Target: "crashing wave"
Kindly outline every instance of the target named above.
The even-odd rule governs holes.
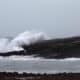
[[[0,41],[0,52],[4,52],[3,53],[5,52],[16,51],[24,50],[23,49],[21,46],[25,44],[25,45],[29,45],[42,40],[46,40],[50,38],[44,33],[42,32],[37,33],[35,32],[26,31],[20,34],[16,37],[14,39],[10,40],[7,38],[1,38]]]

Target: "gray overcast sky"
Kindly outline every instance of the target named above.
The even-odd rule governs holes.
[[[56,37],[65,37],[69,36],[80,35],[80,0],[0,0],[0,36],[14,36],[26,30],[36,30],[45,32],[51,36]]]

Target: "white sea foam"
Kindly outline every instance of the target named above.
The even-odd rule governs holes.
[[[72,61],[70,62],[76,61],[80,61],[80,58],[71,58],[59,59],[47,59],[39,57],[34,57],[34,55],[30,56],[14,56],[4,57],[0,56],[0,60],[6,60],[19,61],[55,61],[53,62],[58,61],[63,62],[63,61],[67,62],[70,61],[68,62]]]
[[[4,57],[0,56],[0,60],[7,60],[20,61],[32,61],[37,60],[37,61],[41,59],[42,58],[38,57],[34,58],[33,56],[14,56]]]
[[[46,33],[40,32],[39,33],[35,32],[26,31],[22,33],[17,36],[11,40],[10,40],[7,38],[1,38],[0,41],[0,52],[4,52],[2,53],[12,51],[19,51],[24,49],[21,47],[21,46],[25,44],[25,45],[29,45],[42,40],[46,40],[50,38],[45,34]]]

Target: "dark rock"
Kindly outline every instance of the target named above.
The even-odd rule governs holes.
[[[26,54],[30,55],[34,54],[34,55],[46,58],[61,58],[76,57],[80,57],[80,37],[73,37],[71,38],[59,39],[57,39],[53,40],[55,39],[51,40],[45,40],[41,42],[38,42],[34,44],[28,45],[30,46],[23,45],[24,51],[25,49],[27,53]]]
[[[0,53],[0,56],[4,56],[19,55],[35,55],[35,57],[39,56],[37,57],[51,58],[57,58],[55,59],[66,58],[75,57],[80,58],[80,37],[72,37],[70,38],[58,39],[44,40],[40,42],[37,42],[33,44],[26,46],[27,45],[23,45],[21,46],[25,49],[22,51],[16,51],[4,53]]]

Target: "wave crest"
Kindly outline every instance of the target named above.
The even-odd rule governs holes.
[[[9,41],[9,39],[8,38],[4,38],[2,39],[1,37],[0,42],[0,52],[4,52],[17,51],[23,50],[23,48],[21,46],[25,44],[25,45],[29,45],[39,41],[46,40],[50,39],[49,38],[46,34],[42,32],[37,32],[39,33],[36,32],[26,31],[22,33],[17,36],[13,39]]]

